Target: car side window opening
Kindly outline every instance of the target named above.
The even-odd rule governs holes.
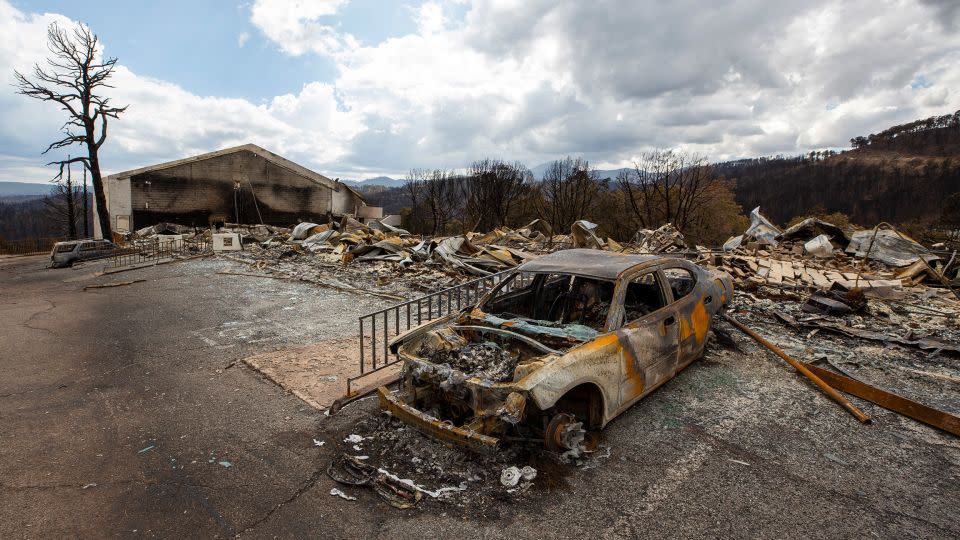
[[[485,303],[485,311],[505,318],[526,317],[531,317],[538,307],[533,304],[535,297],[534,293],[539,277],[535,274],[519,272],[512,276],[494,292],[493,296]]]
[[[581,324],[601,331],[606,322],[613,296],[614,282],[566,274],[527,274],[528,278],[523,280],[522,272],[513,277],[517,282],[508,283],[496,292],[484,306],[484,310],[493,315],[504,318],[521,318],[551,325]]]
[[[91,243],[85,243],[81,244],[80,249],[80,251],[92,251],[97,249],[97,245],[95,243],[89,242]]]
[[[693,290],[696,283],[696,279],[693,273],[684,268],[675,267],[664,269],[665,276],[673,294],[674,300],[678,300],[690,294]]]
[[[666,301],[656,272],[648,272],[631,280],[627,288],[624,301],[624,309],[625,321],[629,322],[638,319],[666,306]]]

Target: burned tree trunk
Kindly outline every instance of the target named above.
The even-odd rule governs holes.
[[[117,62],[116,58],[100,59],[99,40],[87,27],[79,25],[70,32],[53,23],[48,27],[48,48],[52,51],[45,68],[35,64],[32,80],[18,71],[14,72],[18,93],[38,100],[54,102],[69,115],[63,127],[64,137],[50,144],[43,153],[77,144],[84,145],[87,156],[54,161],[48,164],[59,164],[60,170],[57,179],[61,179],[64,167],[72,163],[82,163],[90,171],[101,233],[104,238],[112,239],[112,230],[99,163],[99,150],[106,140],[108,118],[118,118],[127,108],[111,106],[108,98],[101,94],[102,89],[111,87],[108,82]]]

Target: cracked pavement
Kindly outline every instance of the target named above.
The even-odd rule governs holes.
[[[738,339],[742,351],[714,350],[609,425],[602,436],[611,453],[593,468],[566,468],[558,478],[544,474],[525,495],[513,498],[499,491],[486,498],[423,502],[418,509],[398,511],[367,490],[343,489],[358,500],[346,501],[329,495],[334,484],[323,472],[343,439],[362,419],[378,414],[375,399],[362,400],[327,418],[238,361],[253,354],[350,336],[355,332],[356,314],[377,309],[385,302],[295,283],[217,275],[233,262],[200,260],[132,271],[146,283],[82,292],[82,285],[118,281],[118,276],[93,277],[90,267],[48,271],[44,257],[0,259],[0,516],[0,538],[140,536],[159,537],[482,537],[550,538],[723,537],[957,537],[956,503],[960,498],[960,443],[953,437],[858,400],[854,402],[875,418],[873,426],[863,426],[753,343]],[[314,446],[314,437],[329,444]]]
[[[325,324],[319,305],[351,305],[359,311],[380,305],[340,293],[272,280],[237,279],[215,273],[227,263],[212,261],[166,265],[131,272],[148,281],[122,287],[82,291],[83,285],[118,281],[118,276],[93,277],[90,265],[75,269],[47,270],[45,257],[0,258],[0,369],[5,375],[0,381],[0,537],[100,536],[228,536],[256,533],[256,527],[317,483],[329,457],[311,443],[321,414],[237,362],[249,355],[351,332],[355,317],[342,324]]]

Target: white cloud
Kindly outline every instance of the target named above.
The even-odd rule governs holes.
[[[418,28],[421,34],[431,34],[442,31],[446,26],[448,21],[444,15],[442,6],[439,2],[428,1],[421,5],[417,13],[416,19]]]
[[[241,32],[238,36],[237,40],[238,46],[238,47],[243,48],[248,41],[250,37],[249,33],[247,32]]]
[[[251,9],[251,22],[261,30],[266,37],[280,45],[282,51],[294,55],[301,55],[310,52],[321,54],[333,54],[356,45],[356,41],[351,35],[341,32],[335,27],[325,23],[348,0],[255,0]]]

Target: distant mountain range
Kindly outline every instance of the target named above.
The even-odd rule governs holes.
[[[341,182],[352,187],[365,187],[377,185],[381,186],[394,188],[395,187],[402,187],[405,181],[402,179],[396,179],[386,176],[377,177],[359,181],[351,180],[341,180]]]
[[[0,197],[44,196],[49,194],[53,186],[47,183],[6,182],[0,181]]]
[[[386,176],[377,177],[359,181],[355,180],[341,180],[343,183],[356,188],[363,188],[371,186],[382,186],[392,188],[402,187],[405,183],[405,179],[397,179]],[[597,173],[600,178],[608,178],[615,181],[621,171],[632,171],[634,169],[624,168],[622,169],[596,170]],[[535,179],[539,181],[552,163],[544,163],[530,169]]]
[[[602,179],[607,178],[612,180],[616,180],[617,176],[623,171],[633,172],[633,169],[627,168],[620,168],[622,169],[596,170],[598,177]],[[542,180],[544,174],[552,164],[552,162],[547,162],[534,167],[530,169],[533,175],[536,180]]]

